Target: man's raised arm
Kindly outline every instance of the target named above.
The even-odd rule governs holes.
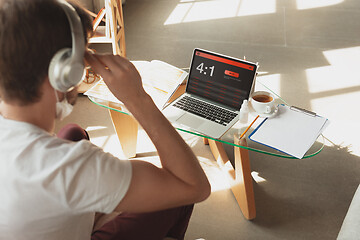
[[[144,129],[154,144],[158,152],[162,166],[162,168],[158,168],[151,164],[143,161],[131,161],[133,170],[133,175],[129,190],[116,209],[119,211],[126,211],[137,212],[152,211],[184,205],[202,201],[206,199],[210,193],[210,185],[196,157],[190,148],[184,141],[178,133],[158,109],[150,97],[143,89],[140,75],[132,63],[123,57],[111,55],[96,55],[86,53],[86,59],[96,72],[102,76],[105,82],[114,95],[121,101],[122,101],[135,118]]]

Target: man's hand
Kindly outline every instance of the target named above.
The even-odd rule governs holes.
[[[143,88],[140,75],[134,65],[128,60],[118,55],[103,55],[95,54],[87,52],[85,55],[86,61],[91,65],[95,72],[99,74],[103,77],[104,81],[116,98],[123,102],[125,105],[136,104],[138,100],[147,95]]]

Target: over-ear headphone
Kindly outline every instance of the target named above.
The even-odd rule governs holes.
[[[63,0],[57,0],[57,1],[64,11],[66,15],[70,25],[72,37],[72,48],[67,48],[61,49],[55,54],[51,60],[49,67],[48,74],[50,83],[53,88],[61,92],[67,92],[75,86],[79,84],[82,79],[84,72],[84,56],[85,50],[84,35],[81,20],[75,9],[67,2]]]

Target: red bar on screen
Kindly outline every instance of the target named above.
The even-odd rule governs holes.
[[[254,66],[239,62],[238,62],[221,57],[216,56],[205,53],[200,52],[196,52],[196,55],[199,56],[213,60],[220,62],[221,62],[235,66],[250,70],[254,70]]]

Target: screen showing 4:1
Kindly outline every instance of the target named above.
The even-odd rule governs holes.
[[[204,63],[201,63],[196,67],[196,71],[197,69],[200,73],[201,74],[203,73],[205,75],[208,73],[207,70],[210,69],[210,77],[212,77],[214,72],[215,66],[211,66],[207,67],[206,65],[204,68]]]
[[[247,99],[251,88],[254,76],[254,66],[244,63],[240,63],[224,57],[216,56],[200,52],[196,52],[193,61],[188,87],[188,92],[204,97],[209,98],[216,101],[237,109],[240,105],[243,99]]]

